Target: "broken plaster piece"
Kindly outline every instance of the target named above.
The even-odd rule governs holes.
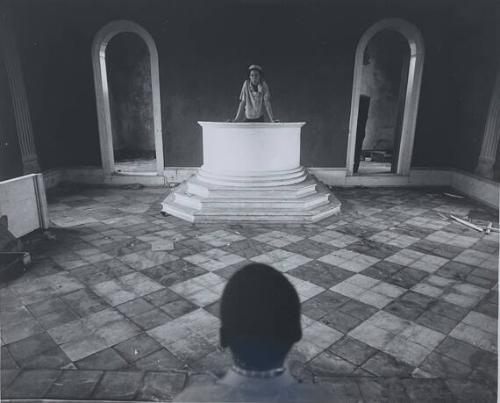
[[[151,242],[151,247],[152,251],[160,251],[173,250],[174,248],[174,242],[170,240],[158,240],[152,243]]]

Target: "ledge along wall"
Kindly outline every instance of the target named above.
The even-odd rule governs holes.
[[[154,38],[159,54],[165,166],[194,167],[202,164],[202,139],[197,120],[224,121],[234,116],[242,83],[247,74],[246,69],[249,64],[258,63],[264,66],[276,117],[284,121],[304,121],[301,151],[303,165],[319,167],[345,167],[355,50],[364,31],[377,21],[386,18],[402,18],[417,26],[422,33],[426,49],[425,62],[412,165],[416,167],[458,167],[472,170],[475,163],[459,163],[470,141],[468,132],[460,132],[458,142],[455,137],[460,123],[457,117],[459,100],[471,93],[473,86],[457,87],[457,83],[468,83],[470,74],[482,78],[482,69],[491,70],[490,59],[468,60],[466,67],[458,68],[452,56],[461,52],[456,39],[462,25],[485,26],[493,24],[493,17],[488,17],[488,7],[476,7],[468,13],[458,13],[454,1],[381,3],[365,0],[332,4],[323,0],[312,0],[306,3],[298,0],[247,1],[155,0],[146,1],[108,0],[63,1],[11,0],[9,12],[16,28],[37,147],[43,169],[83,165],[101,166],[90,44],[96,32],[109,21],[127,19],[142,25]],[[475,116],[472,132],[482,133],[481,127],[487,111],[486,104],[469,101],[466,108],[459,109],[464,117]],[[485,35],[474,35],[466,45],[469,52],[476,48]],[[486,20],[476,20],[477,9],[485,9]],[[483,0],[486,6],[495,2]]]

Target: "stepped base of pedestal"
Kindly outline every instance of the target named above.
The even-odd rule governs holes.
[[[207,182],[199,174],[194,176],[181,185],[162,202],[162,212],[195,223],[231,222],[276,223],[295,223],[299,224],[316,222],[339,212],[341,204],[335,196],[328,191],[326,187],[304,172],[303,182],[271,186],[267,183],[263,186],[261,180],[246,183],[246,186],[231,186]]]

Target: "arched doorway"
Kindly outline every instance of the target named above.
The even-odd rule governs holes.
[[[95,36],[92,47],[92,58],[93,62],[102,163],[105,174],[109,174],[129,171],[138,174],[148,174],[155,173],[160,176],[164,176],[164,164],[161,119],[158,54],[154,41],[150,34],[139,25],[129,21],[122,20],[112,22],[103,27]],[[123,110],[127,111],[127,105],[122,110],[121,116],[118,109],[111,111],[117,106],[113,93],[113,86],[115,91],[119,88],[120,82],[119,77],[110,83],[107,73],[114,69],[112,65],[108,66],[107,59],[107,51],[110,41],[119,35],[117,48],[121,47],[120,43],[127,39],[123,34],[129,35],[138,36],[146,44],[149,57],[150,86],[141,94],[151,94],[151,114],[147,111],[134,111],[129,117],[129,121],[124,123],[117,120],[123,115]],[[145,158],[143,163],[125,163],[134,159],[129,157],[134,144],[136,154],[153,152],[154,160],[153,164]],[[145,122],[139,131],[134,127],[139,119],[145,120],[144,116],[138,115],[151,115],[151,122]],[[137,41],[138,38],[134,38],[137,54],[141,54],[140,45]],[[130,104],[134,95],[128,94],[126,100],[121,104]],[[133,79],[130,85],[140,87]]]
[[[402,85],[397,88],[402,89],[399,116],[399,120],[396,112],[395,120],[398,133],[391,146],[396,150],[391,171],[400,175],[409,175],[410,168],[418,106],[424,58],[424,48],[422,36],[416,27],[406,21],[398,19],[387,19],[376,23],[364,33],[356,49],[353,86],[347,155],[347,175],[355,174],[356,156],[356,138],[359,126],[367,123],[362,114],[368,112],[369,102],[363,93],[366,86],[363,80],[364,67],[367,63],[367,48],[372,39],[377,35],[388,31],[398,33],[404,37],[408,44],[409,50],[409,56],[406,62],[402,65],[402,69],[405,73],[401,81]]]

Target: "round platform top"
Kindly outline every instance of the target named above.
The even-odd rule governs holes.
[[[295,127],[302,127],[306,122],[217,122],[197,121],[203,127],[211,127],[230,128],[234,128],[238,127],[243,128],[272,128]]]

